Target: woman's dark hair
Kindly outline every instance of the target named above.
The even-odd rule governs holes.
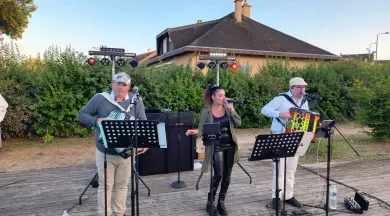
[[[216,91],[220,89],[224,89],[220,86],[214,85],[210,85],[205,89],[204,94],[204,102],[206,105],[210,105],[212,104],[212,100],[211,96],[214,95],[215,95]]]

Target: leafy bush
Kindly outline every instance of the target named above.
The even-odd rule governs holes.
[[[106,67],[99,64],[92,66],[86,64],[86,56],[68,47],[63,51],[56,47],[51,47],[36,59],[28,58],[19,54],[16,46],[11,43],[0,46],[0,73],[1,77],[0,92],[10,105],[3,124],[3,136],[7,138],[12,137],[24,137],[29,134],[42,136],[46,142],[51,142],[56,136],[67,137],[74,135],[87,135],[92,132],[79,124],[77,120],[77,113],[87,102],[96,93],[110,89],[111,67]],[[363,124],[373,128],[373,135],[378,138],[385,138],[389,136],[390,103],[387,98],[390,93],[390,66],[360,61],[318,62],[313,62],[302,68],[294,68],[290,66],[289,59],[269,58],[265,64],[251,73],[243,71],[220,70],[220,84],[226,91],[228,97],[243,100],[244,104],[235,106],[242,119],[242,128],[256,128],[268,126],[272,121],[260,113],[261,108],[279,93],[288,91],[288,80],[295,76],[302,76],[309,84],[309,92],[315,93],[324,98],[318,104],[326,112],[321,114],[323,119],[327,116],[338,121],[349,121],[358,120]],[[175,113],[179,108],[179,101],[181,111],[195,111],[195,126],[197,126],[200,111],[203,106],[203,96],[204,88],[209,84],[216,83],[216,73],[215,69],[204,75],[198,70],[193,71],[189,66],[181,66],[173,64],[162,67],[146,67],[141,65],[135,69],[128,67],[116,67],[116,72],[127,72],[132,78],[132,86],[138,86],[146,108],[169,108]],[[319,111],[316,107],[310,104],[312,110]]]
[[[63,53],[56,47],[50,47],[43,55],[44,64],[37,66],[37,75],[34,84],[34,90],[36,93],[34,96],[35,103],[31,108],[34,114],[34,122],[33,126],[37,135],[49,135],[65,137],[73,135],[85,135],[89,132],[78,124],[77,118],[77,114],[80,108],[96,93],[108,87],[111,74],[104,71],[102,67],[91,67],[85,64],[85,56],[74,51],[68,46]]]
[[[8,104],[8,109],[2,124],[2,135],[4,138],[17,137],[23,137],[27,135],[30,130],[32,113],[29,108],[32,104],[32,103],[29,97],[30,75],[25,61],[25,57],[21,56],[16,46],[12,43],[8,44],[0,44],[1,49],[0,50],[0,92]]]
[[[386,65],[381,67],[375,66],[378,69],[374,70],[370,69],[366,76],[358,76],[349,90],[357,102],[357,118],[362,124],[372,128],[372,134],[375,139],[390,139],[390,102],[389,98],[390,92],[390,65]]]

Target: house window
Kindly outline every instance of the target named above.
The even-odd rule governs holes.
[[[163,53],[162,51],[163,54],[167,52],[168,51],[167,47],[168,43],[168,37],[164,37],[162,44],[163,42]]]
[[[168,51],[172,51],[173,50],[172,41],[171,43],[171,39],[169,36],[168,43]]]

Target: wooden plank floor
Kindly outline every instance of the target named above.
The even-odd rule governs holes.
[[[97,189],[90,187],[84,196],[82,205],[78,205],[78,197],[94,175],[96,171],[94,165],[49,169],[34,171],[11,173],[0,173],[0,216],[43,215],[53,216],[62,214],[63,210],[69,210],[70,216],[97,215],[97,202],[96,193]],[[209,184],[209,174],[204,174],[198,191],[195,187],[200,170],[181,172],[181,178],[188,186],[183,189],[173,189],[169,185],[177,179],[177,173],[165,174],[141,177],[151,189],[151,196],[147,197],[147,189],[140,183],[140,192],[139,199],[140,215],[207,215],[205,208]],[[231,182],[226,201],[226,205],[230,215],[275,215],[273,211],[265,206],[270,205],[271,189],[272,161],[254,161],[250,162],[243,157],[240,162],[251,175],[253,182],[249,185],[249,179],[239,166],[235,165]],[[345,185],[336,183],[338,191],[338,209],[346,211],[343,204],[343,199],[354,195],[353,188],[370,194],[390,204],[390,160],[380,160],[378,161],[357,161],[348,163],[332,164],[331,178]],[[325,193],[323,193],[325,180],[317,175],[317,166],[312,164],[309,168],[315,172],[313,173],[303,167],[298,167],[295,185],[295,196],[305,204],[313,205],[317,199],[317,205],[322,200],[320,206],[324,206]],[[390,209],[385,208],[375,198],[371,198],[369,210],[363,214],[368,215],[390,215]],[[317,215],[325,215],[325,211],[305,206],[306,210]],[[127,201],[128,210],[126,214],[131,215],[130,186]],[[326,175],[326,167],[322,163],[318,170],[320,174]],[[336,211],[329,215],[348,215],[350,214]],[[293,208],[286,206],[290,214]]]

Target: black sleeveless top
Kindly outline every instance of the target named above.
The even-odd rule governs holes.
[[[230,126],[228,117],[225,112],[225,115],[221,117],[218,118],[213,115],[213,122],[216,123],[220,122],[220,127],[221,137],[220,144],[217,146],[215,146],[215,150],[227,150],[233,148],[234,144],[233,146],[234,141],[233,141],[230,129]]]

